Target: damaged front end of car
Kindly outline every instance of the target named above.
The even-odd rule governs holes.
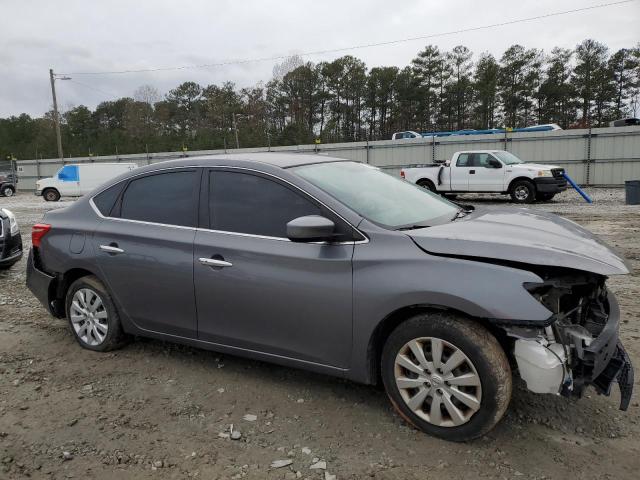
[[[619,339],[620,312],[616,298],[606,287],[606,276],[592,273],[562,269],[551,269],[544,272],[538,272],[544,282],[524,284],[525,289],[553,313],[545,327],[521,326],[505,326],[506,334],[514,340],[513,351],[520,375],[526,383],[529,390],[539,393],[549,393],[580,397],[586,386],[592,385],[599,394],[610,395],[613,384],[618,383],[620,391],[620,410],[627,410],[632,395],[634,371],[629,358]]]

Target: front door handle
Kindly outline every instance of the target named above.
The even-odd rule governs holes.
[[[475,170],[470,170],[469,173],[471,174],[475,174]]]
[[[112,254],[119,254],[124,253],[124,250],[114,245],[100,245],[99,248],[102,251]]]
[[[216,267],[220,268],[229,267],[233,266],[233,264],[224,260],[211,258],[199,258],[200,263],[203,265],[212,267]]]

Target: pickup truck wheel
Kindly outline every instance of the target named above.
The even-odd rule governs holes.
[[[401,323],[391,334],[384,345],[381,363],[382,377],[386,391],[394,407],[404,419],[423,432],[451,441],[465,441],[482,436],[492,429],[504,414],[510,401],[512,386],[511,370],[505,353],[494,336],[482,326],[465,317],[444,312],[419,314]]]
[[[535,201],[536,195],[535,187],[533,183],[527,180],[518,180],[511,186],[510,193],[512,200],[517,203],[531,203]]]
[[[75,338],[82,347],[91,350],[104,352],[118,348],[126,343],[127,338],[123,331],[116,307],[105,287],[95,276],[84,276],[72,283],[67,292],[65,304],[66,308],[66,315]]]
[[[60,194],[56,189],[50,188],[49,189],[45,189],[42,194],[44,199],[47,201],[58,201],[60,198]]]
[[[432,192],[437,192],[434,183],[427,179],[422,179],[417,182],[418,187],[419,186],[425,188],[431,191]]]
[[[7,186],[3,186],[0,192],[3,195],[1,196],[9,197],[13,196],[14,192],[14,188],[12,186],[8,185]]]

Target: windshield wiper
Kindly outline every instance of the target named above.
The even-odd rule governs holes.
[[[402,231],[418,229],[424,228],[428,228],[428,225],[421,225],[415,224],[417,225],[412,225],[400,227],[395,229],[397,231]]]

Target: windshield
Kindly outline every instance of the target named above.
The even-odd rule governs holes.
[[[509,152],[505,151],[494,151],[493,154],[505,164],[507,165],[520,164],[525,162],[516,156]]]
[[[429,191],[388,174],[375,167],[355,162],[332,162],[297,167],[293,168],[296,174],[328,193],[362,216],[384,227],[394,229],[419,225],[427,226],[451,220],[460,209],[456,205]]]

